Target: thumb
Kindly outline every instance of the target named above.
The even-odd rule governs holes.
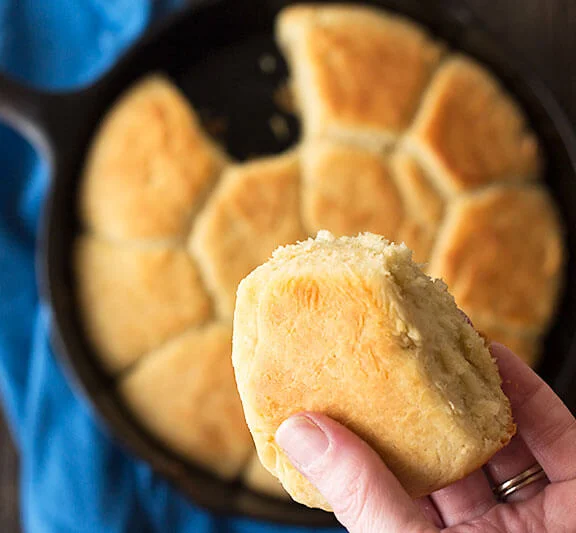
[[[320,492],[331,506],[338,520],[352,533],[384,532],[395,533],[438,533],[438,529],[424,517],[396,478],[384,464],[378,455],[360,438],[340,424],[325,416],[311,413],[303,413],[290,418],[281,425],[276,433],[276,441],[288,456],[293,464]]]

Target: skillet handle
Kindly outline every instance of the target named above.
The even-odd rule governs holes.
[[[54,160],[63,155],[73,148],[78,127],[82,125],[82,118],[85,112],[87,91],[61,93],[40,91],[26,86],[0,72],[0,121],[7,123],[20,133],[53,165]]]

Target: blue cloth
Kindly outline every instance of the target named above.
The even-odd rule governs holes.
[[[311,531],[300,528],[287,528],[237,519],[214,517],[194,507],[143,464],[118,447],[95,421],[86,403],[71,390],[55,360],[48,342],[51,314],[39,304],[33,268],[35,235],[39,211],[47,180],[46,166],[22,138],[4,126],[0,126],[0,390],[5,411],[15,439],[21,451],[21,511],[24,530],[31,533],[206,532],[232,532]],[[87,84],[101,74],[153,19],[176,7],[182,0],[0,0],[0,69],[37,87],[62,89]]]

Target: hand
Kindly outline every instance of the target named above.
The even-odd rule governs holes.
[[[506,447],[495,455],[483,469],[421,500],[413,501],[378,456],[365,442],[341,425],[323,415],[308,413],[294,416],[281,425],[275,439],[289,456],[295,467],[315,485],[331,505],[339,521],[352,533],[439,533],[481,533],[576,532],[576,421],[567,408],[548,386],[516,356],[502,345],[492,344],[491,351],[497,360],[504,383],[502,388],[511,402],[519,432]],[[510,496],[506,503],[499,503],[494,497],[486,473],[498,484],[519,474],[537,462],[547,474],[549,482],[544,479],[531,484]]]

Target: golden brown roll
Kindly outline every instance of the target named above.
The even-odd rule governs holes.
[[[173,340],[155,352],[148,355],[120,382],[119,391],[131,410],[148,430],[167,445],[184,457],[226,479],[237,476],[245,464],[253,447],[252,440],[245,424],[239,397],[236,389],[231,361],[231,338],[229,325],[211,324],[199,329],[192,330]]]
[[[224,164],[225,158],[202,130],[192,108],[176,88],[166,79],[160,76],[151,76],[138,83],[122,96],[105,118],[97,133],[90,151],[82,183],[80,198],[82,219],[88,228],[100,235],[115,239],[174,239],[183,236],[188,230],[191,218],[201,199]]]
[[[430,264],[430,274],[441,278],[447,283],[459,306],[475,321],[490,322],[518,328],[539,330],[546,327],[552,314],[560,287],[563,267],[563,248],[558,217],[550,198],[544,189],[533,187],[508,186],[491,188],[459,198],[451,203]]]
[[[251,273],[239,286],[234,320],[233,363],[245,415],[263,465],[278,477],[293,499],[304,504],[329,510],[327,502],[292,465],[273,438],[278,427],[286,418],[301,411],[315,411],[335,418],[366,440],[382,457],[412,497],[417,498],[449,484],[479,468],[510,440],[515,431],[509,402],[502,392],[499,373],[482,337],[468,323],[441,281],[432,281],[412,262],[410,250],[371,234],[337,239],[327,232],[320,232],[316,239],[276,250],[271,260]]]
[[[430,39],[422,28],[404,19],[373,8],[349,5],[318,5],[291,6],[282,11],[277,22],[277,38],[286,55],[291,67],[292,85],[302,117],[306,137],[329,137],[333,139],[358,141],[373,147],[381,147],[395,140],[411,122],[424,89],[441,56],[442,48]]]
[[[299,209],[299,187],[300,171],[297,153],[291,152],[281,157],[267,158],[229,167],[195,223],[190,240],[190,249],[197,259],[206,285],[214,297],[217,309],[222,318],[232,319],[237,286],[241,279],[253,269],[266,260],[278,245],[294,242],[306,236],[300,222]]]
[[[326,141],[310,141],[302,153],[302,170],[303,174],[302,197],[302,216],[307,231],[312,234],[324,228],[338,235],[356,234],[361,231],[370,231],[381,234],[391,240],[396,240],[400,228],[403,222],[404,212],[401,198],[391,173],[389,162],[384,156],[361,147]]]
[[[501,87],[492,75],[477,63],[462,56],[453,56],[441,66],[424,98],[423,103],[408,138],[408,146],[412,147],[437,181],[438,186],[448,194],[482,186],[493,182],[512,181],[525,181],[536,177],[539,169],[538,144],[533,132],[529,130],[525,119],[517,105]]]
[[[157,347],[172,336],[203,322],[211,315],[211,304],[201,284],[197,269],[191,257],[182,249],[157,245],[121,245],[86,235],[77,241],[75,252],[75,269],[78,295],[85,329],[106,368],[114,373],[123,371],[145,353]]]

